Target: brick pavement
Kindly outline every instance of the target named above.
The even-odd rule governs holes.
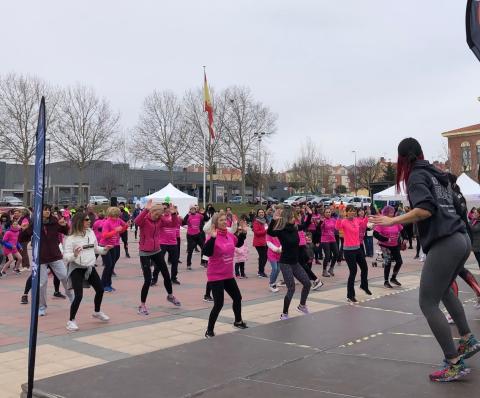
[[[93,290],[87,289],[76,320],[81,330],[72,334],[65,329],[69,306],[68,301],[52,298],[52,280],[49,281],[48,315],[39,319],[39,331],[36,380],[62,373],[202,339],[211,304],[202,301],[206,281],[204,269],[199,266],[200,256],[195,254],[193,260],[194,271],[186,271],[186,241],[183,236],[181,254],[182,263],[179,267],[180,286],[174,286],[174,293],[182,303],[182,308],[173,307],[166,300],[166,293],[161,283],[150,290],[148,301],[150,315],[146,317],[136,314],[136,308],[139,303],[139,294],[143,281],[138,258],[138,245],[131,234],[130,239],[132,259],[125,258],[122,248],[122,256],[116,268],[118,276],[114,281],[115,293],[105,294],[102,308],[111,318],[111,322],[103,323],[91,318],[93,306]],[[26,362],[30,306],[20,305],[19,301],[28,272],[18,276],[11,274],[0,281],[0,301],[5,304],[0,308],[0,382],[3,388],[3,397],[19,397],[20,385],[26,381]],[[275,294],[268,291],[268,280],[256,278],[256,251],[251,245],[251,235],[246,242],[251,249],[246,269],[249,278],[238,281],[243,297],[243,317],[251,327],[277,321],[281,311],[284,289]],[[400,279],[404,286],[392,292],[383,288],[383,269],[369,267],[373,297],[365,296],[361,290],[357,290],[358,299],[368,301],[403,290],[417,289],[421,264],[413,259],[414,251],[408,249],[404,254],[404,265]],[[325,286],[310,295],[309,306],[312,312],[322,311],[345,304],[347,267],[343,262],[337,269],[335,278],[323,278]],[[232,326],[233,317],[228,296],[216,327],[216,334],[235,332]],[[320,275],[321,267],[315,266],[314,271]],[[299,300],[297,292],[291,307]],[[291,311],[291,316],[300,316],[296,311]],[[478,269],[475,265],[473,269],[478,276]]]

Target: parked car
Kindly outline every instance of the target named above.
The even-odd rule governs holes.
[[[117,202],[118,204],[122,203],[127,204],[128,201],[127,200],[125,197],[117,196],[116,199],[117,197]]]
[[[242,201],[242,196],[233,196],[233,198],[232,196],[228,202],[232,204],[240,204],[244,201]]]
[[[276,204],[280,203],[279,202],[279,200],[273,197],[269,196],[268,196],[265,198],[267,203]]]
[[[353,197],[349,197],[345,196],[344,197],[340,197],[336,198],[333,203],[337,206],[341,204],[339,203],[343,203],[346,206],[352,203],[350,203],[353,199]]]
[[[351,204],[357,208],[359,208],[370,207],[371,203],[371,199],[369,197],[361,196],[357,196],[353,197],[351,202],[349,203]]]
[[[306,197],[304,196],[291,196],[284,201],[284,204],[295,206],[299,205],[307,203],[306,202]]]
[[[8,206],[12,207],[17,206],[23,206],[23,201],[13,196],[4,196],[0,201],[0,205],[3,206]]]
[[[89,202],[90,204],[99,205],[103,205],[107,204],[107,206],[110,202],[109,199],[104,196],[90,196]]]

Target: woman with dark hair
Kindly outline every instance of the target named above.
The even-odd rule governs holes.
[[[253,241],[253,245],[257,251],[258,255],[258,277],[263,278],[267,278],[268,276],[265,272],[265,267],[267,260],[267,253],[268,249],[266,241],[266,238],[268,226],[265,216],[265,211],[262,209],[258,209],[252,227],[254,235]]]
[[[377,225],[389,226],[399,224],[417,223],[421,244],[426,257],[420,280],[419,305],[433,333],[445,354],[444,368],[429,375],[431,381],[447,382],[455,380],[469,373],[470,369],[465,366],[464,360],[472,356],[480,350],[480,344],[472,334],[461,302],[450,287],[452,282],[463,267],[470,254],[471,244],[461,215],[462,211],[457,197],[454,193],[447,175],[434,167],[425,160],[421,146],[415,138],[406,138],[399,143],[398,150],[396,189],[405,184],[412,211],[399,216],[389,217],[380,215],[372,216],[371,221]],[[461,337],[458,349],[456,348],[448,322],[439,307],[441,300],[455,322]]]
[[[70,311],[70,317],[66,327],[70,331],[77,331],[79,328],[75,319],[78,310],[83,297],[84,284],[90,285],[95,289],[94,308],[93,317],[105,322],[110,318],[100,310],[104,292],[103,284],[95,268],[95,254],[105,255],[113,246],[99,247],[95,234],[90,227],[90,219],[87,213],[79,212],[72,218],[71,233],[65,240],[63,258],[68,265],[67,276],[69,280],[69,286],[74,292],[74,298],[71,304]]]

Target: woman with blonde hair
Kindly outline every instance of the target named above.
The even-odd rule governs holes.
[[[104,291],[109,292],[114,292],[115,290],[112,286],[112,276],[116,262],[117,262],[120,256],[120,237],[123,232],[127,230],[128,226],[120,217],[121,212],[118,207],[109,207],[106,212],[106,218],[102,226],[102,231],[100,243],[101,246],[112,246],[112,249],[102,256],[104,267],[102,275],[102,282],[104,287]]]
[[[310,279],[305,271],[299,263],[299,246],[300,240],[298,231],[305,231],[310,223],[312,212],[309,207],[305,208],[308,214],[306,220],[300,224],[295,224],[295,211],[290,207],[277,206],[271,222],[270,222],[267,233],[271,236],[279,239],[282,249],[279,265],[286,285],[288,290],[284,300],[283,310],[280,319],[283,320],[288,319],[288,310],[295,291],[295,278],[300,281],[303,286],[301,294],[300,304],[297,308],[300,313],[309,314],[306,302],[311,286]]]

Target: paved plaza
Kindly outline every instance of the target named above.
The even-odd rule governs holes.
[[[114,280],[115,294],[105,294],[102,308],[111,318],[110,323],[101,323],[91,318],[94,290],[86,289],[77,319],[81,331],[72,333],[65,329],[69,306],[66,300],[52,298],[53,288],[50,279],[48,315],[39,319],[39,335],[35,384],[39,390],[65,397],[171,397],[193,396],[224,397],[256,396],[298,397],[447,397],[460,394],[470,396],[480,387],[479,358],[474,358],[468,362],[475,369],[464,381],[447,385],[431,384],[427,375],[442,359],[441,353],[419,310],[417,300],[421,263],[413,259],[414,250],[404,252],[404,265],[400,279],[404,286],[392,291],[383,288],[383,268],[370,268],[371,289],[374,295],[370,297],[357,290],[358,305],[348,305],[345,300],[347,267],[345,263],[337,268],[335,277],[324,279],[325,287],[311,293],[308,304],[312,314],[305,316],[294,311],[298,298],[298,292],[292,304],[290,320],[279,322],[284,290],[275,294],[268,291],[268,280],[256,278],[256,254],[249,236],[250,255],[246,270],[248,279],[238,281],[243,297],[243,316],[250,328],[240,332],[232,327],[233,315],[228,298],[216,326],[217,337],[207,341],[203,337],[211,304],[202,301],[206,281],[204,269],[199,266],[199,254],[194,255],[194,271],[186,271],[186,242],[183,238],[179,279],[182,284],[174,287],[174,293],[182,303],[181,309],[167,303],[163,285],[151,288],[148,300],[150,314],[147,318],[136,313],[143,278],[139,267],[137,244],[131,235],[131,259],[126,259],[123,252],[116,271],[119,276]],[[18,397],[27,376],[26,363],[30,306],[21,306],[19,302],[28,271],[19,276],[10,275],[0,281],[0,298],[4,304],[0,310],[0,382],[3,398]],[[461,292],[474,332],[480,336],[480,311],[473,309],[474,295],[462,281]],[[479,277],[478,267],[471,256],[469,268]],[[314,272],[320,274],[320,266],[315,266]]]

